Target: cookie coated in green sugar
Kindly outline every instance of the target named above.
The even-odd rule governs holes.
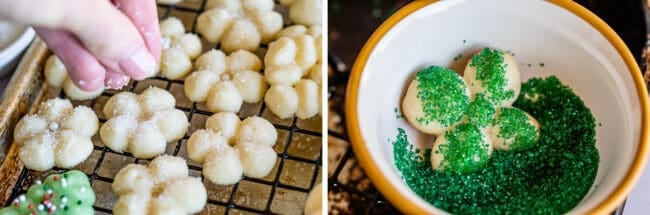
[[[496,106],[509,106],[513,104],[519,94],[521,86],[520,72],[516,61],[512,55],[497,49],[486,48],[474,55],[466,66],[463,77],[471,91],[473,97],[477,94],[483,94]]]
[[[480,170],[488,161],[493,150],[491,143],[486,134],[485,129],[481,129],[477,125],[473,124],[462,123],[452,128],[437,138],[433,145],[430,159],[432,168],[438,170],[450,171],[464,173],[474,172]]]
[[[434,135],[439,135],[449,128],[459,123],[463,118],[465,112],[469,104],[470,96],[470,92],[464,80],[453,70],[437,66],[431,66],[418,72],[409,86],[402,102],[402,109],[404,116],[415,128],[424,133]]]
[[[44,182],[37,181],[35,185],[31,186],[26,194],[22,194],[15,199],[9,206],[0,210],[0,215],[42,215],[51,214],[90,215],[94,214],[93,204],[96,198],[89,181],[87,177],[84,173],[77,170],[72,170],[61,174],[54,174],[47,177]]]
[[[540,133],[540,125],[535,119],[523,110],[513,107],[501,107],[497,109],[497,115],[491,123],[490,127],[488,129],[488,134],[492,142],[495,149],[504,150],[523,150],[532,148],[538,140]]]

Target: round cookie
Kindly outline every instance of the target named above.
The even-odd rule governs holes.
[[[480,52],[474,55],[466,67],[464,73],[464,78],[470,89],[473,97],[477,94],[483,94],[496,106],[511,106],[517,98],[519,94],[521,86],[521,82],[519,69],[515,60],[512,55],[496,49],[485,48]]]
[[[480,129],[478,126],[471,124],[459,124],[438,137],[434,143],[432,148],[430,160],[433,169],[437,170],[458,172],[463,173],[474,172],[480,170],[488,161],[493,150],[492,145],[484,129]]]
[[[534,118],[522,110],[512,107],[502,107],[497,109],[496,117],[491,124],[487,131],[495,149],[504,150],[518,150],[529,149],[535,145],[540,135],[540,125]]]
[[[402,102],[402,110],[405,117],[414,127],[424,133],[436,135],[442,134],[447,129],[461,121],[470,101],[470,93],[469,89],[461,77],[452,70],[436,66],[432,66],[418,72],[409,86]]]

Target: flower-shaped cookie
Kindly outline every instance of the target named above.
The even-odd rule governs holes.
[[[96,198],[88,179],[84,173],[77,170],[72,170],[61,174],[54,174],[47,177],[43,184],[40,180],[29,188],[27,193],[19,196],[7,207],[0,210],[0,214],[4,215],[19,214],[37,214],[90,215],[94,214],[93,204]]]
[[[207,200],[207,192],[201,180],[198,178],[188,176],[189,172],[188,168],[183,158],[164,155],[156,158],[147,166],[136,164],[129,164],[118,172],[112,184],[113,192],[120,197],[113,207],[113,213],[118,215],[123,214],[192,214],[200,212],[203,208]]]
[[[271,43],[265,57],[265,77],[271,86],[265,96],[265,101],[269,109],[276,115],[281,118],[286,118],[296,116],[301,119],[309,118],[320,112],[320,83],[322,69],[320,63],[320,36],[315,40],[312,36],[307,34],[307,29],[304,27],[295,27],[279,33],[281,35],[286,35]]]
[[[518,68],[514,58],[507,53],[494,49],[486,48],[473,56],[466,68],[462,78],[452,70],[436,66],[432,66],[417,73],[408,88],[402,104],[402,108],[405,118],[417,129],[425,133],[437,135],[432,150],[430,159],[432,167],[439,170],[449,169],[456,172],[472,172],[480,170],[483,165],[487,163],[494,148],[504,150],[518,150],[530,148],[534,145],[539,137],[539,125],[535,119],[522,110],[510,106],[518,96],[521,82]]]
[[[98,119],[94,111],[85,106],[79,106],[75,108],[68,99],[53,98],[41,104],[38,111],[35,115],[27,115],[20,120],[17,124],[14,131],[14,139],[20,148],[19,151],[19,156],[21,160],[28,169],[40,171],[48,170],[55,166],[62,168],[71,168],[84,161],[91,153],[93,149],[93,144],[90,138],[97,132],[98,126]]]
[[[163,77],[174,80],[181,80],[189,74],[192,68],[192,64],[191,60],[199,56],[202,50],[202,45],[200,40],[196,34],[189,33],[185,33],[185,28],[181,21],[175,17],[170,17],[160,22],[160,27],[162,38],[163,51],[161,56],[160,75]]]
[[[186,116],[184,112],[175,108],[175,98],[168,92],[159,88],[151,87],[144,91],[139,95],[129,92],[121,92],[111,97],[106,103],[103,110],[104,115],[108,119],[102,126],[100,130],[100,136],[104,144],[115,152],[130,151],[135,158],[151,158],[163,153],[167,143],[178,140],[182,138],[189,124]]]
[[[322,19],[321,15],[322,13],[322,5],[321,0],[280,0],[280,4],[285,7],[289,8],[289,16],[292,21],[297,24],[304,25],[321,25]]]
[[[242,174],[248,177],[257,178],[265,177],[271,171],[275,164],[277,157],[276,153],[272,147],[277,139],[277,132],[271,123],[260,117],[254,116],[241,121],[235,113],[229,112],[221,112],[213,115],[207,119],[206,125],[206,129],[199,130],[192,134],[187,143],[189,158],[195,161],[203,164],[203,175],[213,183],[225,185],[237,183],[241,179]]]
[[[45,65],[44,72],[45,77],[48,84],[52,86],[57,88],[62,87],[65,94],[69,99],[74,100],[86,100],[95,98],[103,92],[104,88],[102,87],[92,92],[87,92],[80,89],[76,86],[68,76],[67,70],[64,64],[60,60],[59,58],[52,54],[48,59]]]
[[[229,53],[242,49],[250,51],[254,51],[258,49],[259,45],[271,41],[276,33],[282,29],[283,21],[281,15],[273,10],[275,3],[271,0],[208,0],[206,4],[207,11],[203,12],[197,19],[197,32],[202,35],[205,39],[212,43],[219,43],[221,48],[224,52]]]
[[[261,60],[254,54],[248,51],[242,50],[234,52],[227,56],[221,51],[212,49],[199,57],[195,63],[195,68],[198,70],[186,78],[184,85],[184,90],[187,97],[194,102],[205,102],[210,112],[238,112],[244,102],[251,103],[256,103],[261,101],[267,89],[267,85],[263,77],[259,72],[262,66]]]

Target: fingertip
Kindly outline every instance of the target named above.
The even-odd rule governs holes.
[[[155,1],[143,1],[121,0],[113,0],[120,5],[119,9],[132,21],[142,37],[149,51],[154,58],[155,62],[159,64],[162,50],[161,33],[160,33],[157,7]]]
[[[96,90],[104,86],[104,78],[106,70],[97,60],[93,58],[89,55],[77,55],[76,60],[69,60],[70,56],[60,57],[68,69],[68,74],[73,83],[80,89],[84,91],[91,92]]]
[[[136,80],[142,80],[146,78],[150,77],[154,75],[156,70],[156,62],[154,58],[150,52],[143,46],[135,47],[126,54],[119,63],[120,69],[127,75]]]
[[[71,74],[70,78],[75,85],[80,89],[87,92],[92,92],[104,87],[104,75],[99,75],[93,78],[85,79],[78,79],[74,78]]]
[[[119,89],[127,85],[129,81],[129,77],[121,73],[116,72],[109,70],[107,70],[104,80],[105,80],[104,84],[107,88],[112,89]]]

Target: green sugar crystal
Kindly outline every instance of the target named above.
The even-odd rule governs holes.
[[[507,65],[504,61],[503,52],[496,49],[485,48],[480,52],[473,56],[470,62],[470,66],[476,68],[476,80],[480,81],[482,87],[486,88],[488,97],[487,99],[496,104],[514,97],[515,93],[513,89],[507,90],[506,88],[507,84],[506,73],[505,69]]]
[[[466,93],[467,87],[461,77],[452,70],[446,68],[435,66],[431,66],[417,73],[415,79],[418,83],[417,90],[417,98],[421,101],[423,111],[426,116],[416,119],[418,123],[426,125],[434,121],[440,122],[442,126],[448,126],[461,120],[469,103],[469,97]]]
[[[37,181],[35,185],[31,186],[28,190],[27,194],[23,194],[18,197],[7,207],[0,210],[0,215],[24,215],[29,214],[42,215],[51,214],[90,215],[94,214],[93,205],[95,201],[95,195],[87,177],[84,173],[77,170],[73,170],[60,174],[54,174],[47,177],[44,182]]]

